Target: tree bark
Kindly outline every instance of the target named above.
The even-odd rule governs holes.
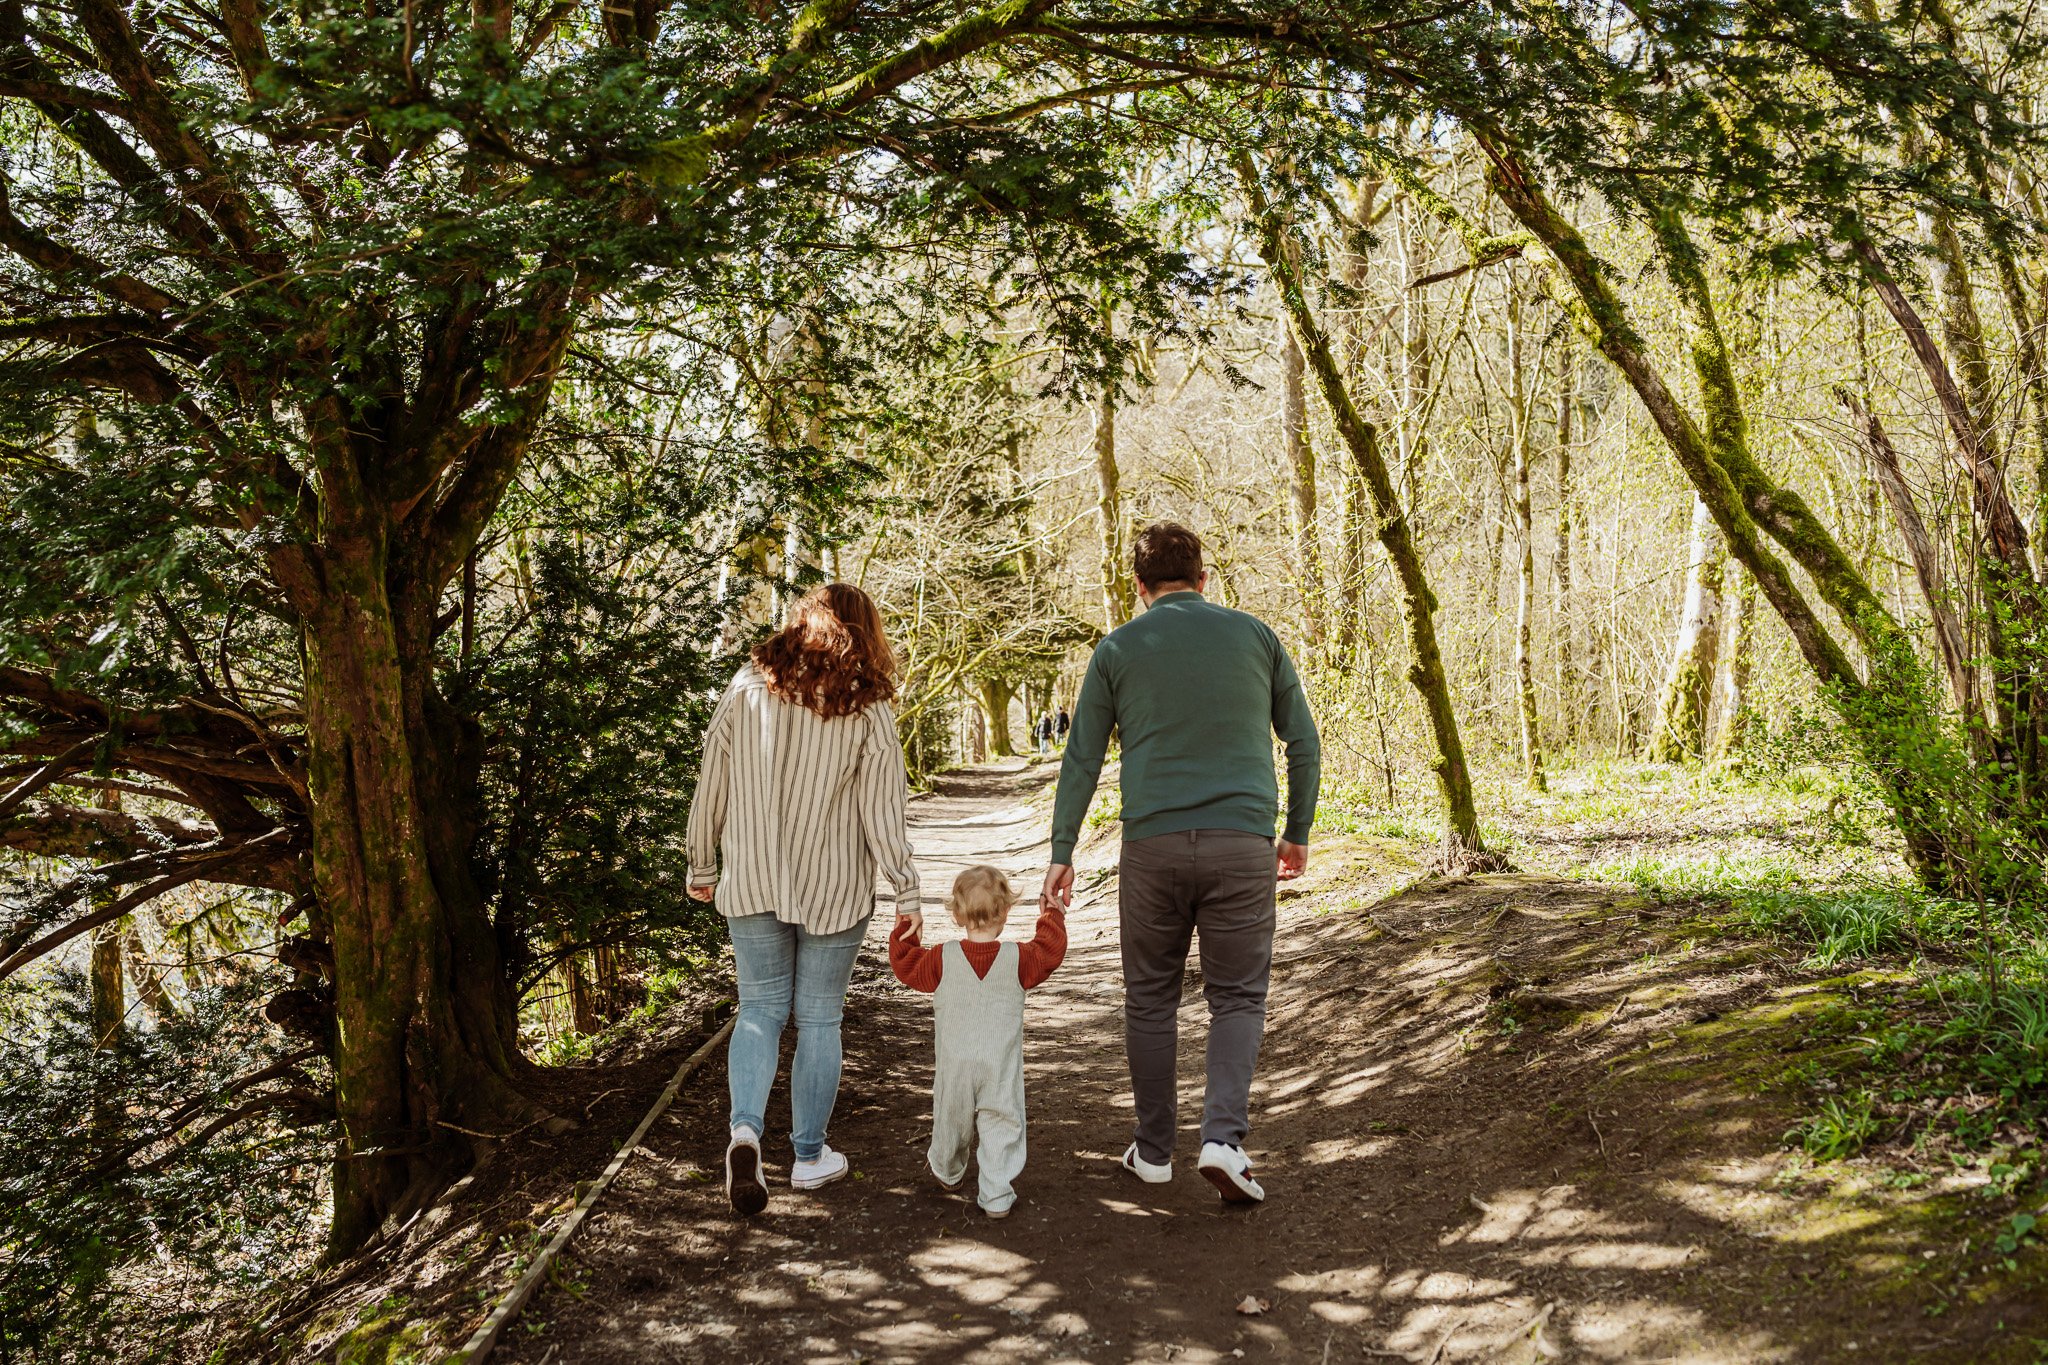
[[[994,757],[1008,758],[1016,755],[1009,723],[1009,710],[1016,693],[1014,685],[1006,679],[990,676],[976,681],[976,702],[986,721],[989,749]]]
[[[1750,680],[1753,667],[1756,600],[1754,579],[1737,564],[1731,568],[1737,584],[1729,599],[1728,639],[1722,650],[1724,658],[1721,692],[1721,721],[1712,752],[1716,764],[1739,763],[1753,718],[1750,696]]]
[[[330,1254],[347,1255],[432,1197],[472,1155],[471,1138],[521,1126],[538,1115],[517,1084],[526,1069],[516,1047],[516,1007],[497,941],[471,873],[479,737],[456,718],[432,689],[432,599],[392,597],[392,567],[380,526],[337,527],[322,552],[328,593],[305,627],[306,701],[314,875],[320,914],[328,921],[334,953],[336,1110],[344,1133],[335,1169]]]
[[[1283,315],[1279,339],[1282,379],[1282,420],[1283,446],[1288,464],[1298,594],[1311,653],[1320,652],[1325,637],[1323,571],[1319,540],[1316,456],[1307,429],[1303,355],[1297,338]]]
[[[1478,868],[1502,865],[1483,845],[1469,771],[1434,626],[1436,603],[1380,447],[1377,428],[1358,413],[1324,335],[1311,310],[1284,240],[1282,222],[1268,201],[1249,155],[1239,150],[1233,161],[1260,233],[1260,247],[1306,360],[1373,502],[1380,541],[1392,560],[1401,586],[1404,617],[1412,655],[1409,679],[1424,703],[1437,753],[1430,762],[1445,804],[1445,861],[1451,867]]]
[[[1913,566],[1933,624],[1937,650],[1954,699],[1964,717],[1975,726],[1984,720],[1978,694],[1976,671],[1970,661],[1936,551],[1906,480],[1898,453],[1877,417],[1844,387],[1836,387],[1836,396],[1847,410],[1862,441],[1878,485],[1889,504]]]
[[[1694,497],[1686,592],[1671,657],[1644,759],[1651,762],[1672,763],[1704,756],[1707,721],[1717,664],[1721,631],[1721,592],[1725,555],[1724,541],[1703,498]]]
[[[1530,484],[1532,444],[1532,405],[1525,370],[1523,301],[1518,291],[1511,300],[1507,320],[1507,335],[1513,451],[1513,509],[1518,550],[1516,626],[1514,669],[1518,700],[1519,727],[1525,781],[1534,791],[1547,791],[1542,749],[1532,647],[1534,584],[1535,573]]]
[[[101,927],[92,937],[90,966],[91,1008],[95,1046],[102,1049],[117,1047],[125,1032],[126,996],[121,945],[126,925],[116,922]]]
[[[1354,463],[1342,463],[1338,481],[1340,500],[1334,614],[1335,654],[1340,667],[1348,670],[1357,666],[1361,644],[1360,636],[1370,519],[1369,496]],[[1339,270],[1345,285],[1358,295],[1366,286],[1371,224],[1388,211],[1388,207],[1374,208],[1383,181],[1363,178],[1350,186],[1345,250],[1339,256]],[[1344,375],[1348,386],[1356,390],[1362,375],[1368,337],[1355,310],[1342,314]]]
[[[1100,567],[1104,629],[1110,632],[1130,620],[1135,608],[1135,596],[1124,541],[1124,527],[1116,437],[1117,388],[1114,379],[1105,382],[1097,397],[1092,437],[1097,479],[1096,509],[1100,541]],[[1114,327],[1113,314],[1105,302],[1102,318],[1106,330]]]
[[[1559,345],[1558,390],[1555,426],[1555,546],[1552,563],[1556,586],[1552,630],[1557,682],[1559,723],[1562,747],[1568,756],[1576,752],[1579,742],[1580,686],[1574,649],[1573,560],[1574,517],[1572,471],[1572,431],[1576,398],[1576,361],[1568,336]]]

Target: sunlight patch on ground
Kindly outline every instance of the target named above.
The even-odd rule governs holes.
[[[1765,1332],[1725,1333],[1713,1330],[1696,1311],[1646,1299],[1587,1303],[1578,1307],[1568,1328],[1561,1334],[1588,1356],[1600,1360],[1632,1361],[1655,1360],[1661,1365],[1726,1365],[1730,1361],[1741,1361],[1748,1365],[1771,1365],[1796,1359],[1791,1347],[1777,1343]]]
[[[1304,1165],[1318,1165],[1333,1164],[1370,1158],[1384,1153],[1395,1145],[1395,1138],[1383,1136],[1316,1140],[1302,1147],[1295,1158]]]
[[[984,1243],[948,1237],[911,1254],[907,1262],[927,1285],[947,1290],[963,1302],[982,1307],[1001,1305],[1033,1312],[1050,1302],[1055,1292],[1048,1286],[1034,1282],[1036,1267],[1029,1259]]]

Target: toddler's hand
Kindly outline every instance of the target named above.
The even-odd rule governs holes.
[[[907,935],[914,939],[921,937],[923,918],[921,912],[899,912],[892,933],[892,937]]]

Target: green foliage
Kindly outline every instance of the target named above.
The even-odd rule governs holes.
[[[0,1316],[9,1348],[49,1359],[155,1359],[179,1354],[224,1300],[252,1292],[310,1261],[319,1235],[307,1212],[323,1179],[332,1139],[322,1060],[290,1061],[290,1049],[255,1009],[284,979],[272,968],[234,969],[217,985],[189,993],[181,1010],[148,1028],[130,1028],[116,1048],[95,1048],[88,987],[78,972],[62,971],[0,987]],[[215,1127],[224,1114],[250,1106],[253,1122]]]
[[[1831,1098],[1824,1100],[1815,1114],[1787,1134],[1787,1142],[1797,1142],[1809,1155],[1821,1160],[1836,1160],[1855,1155],[1878,1130],[1880,1124],[1871,1111],[1871,1098],[1867,1094],[1851,1098]]]
[[[451,698],[487,728],[481,786],[486,828],[476,853],[513,969],[527,985],[566,955],[604,945],[644,950],[654,970],[697,961],[700,944],[723,933],[716,911],[689,898],[683,833],[705,722],[737,659],[716,651],[725,606],[717,594],[725,544],[708,529],[740,503],[752,453],[710,450],[654,463],[622,432],[605,440],[576,442],[537,464],[501,514],[494,549],[514,562],[513,591],[485,606],[475,626],[478,653],[464,666],[457,639],[443,639],[457,678]],[[756,485],[757,506],[742,515],[742,536],[778,511],[777,495]]]

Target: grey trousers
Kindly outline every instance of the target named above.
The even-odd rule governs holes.
[[[1191,935],[1200,932],[1203,989],[1210,1015],[1202,1140],[1241,1146],[1248,1132],[1248,1099],[1263,1034],[1276,912],[1276,852],[1272,838],[1234,830],[1197,830],[1126,841],[1122,846],[1119,889],[1127,1051],[1136,1111],[1135,1139],[1141,1156],[1154,1163],[1170,1160],[1177,1137],[1177,1016]]]

